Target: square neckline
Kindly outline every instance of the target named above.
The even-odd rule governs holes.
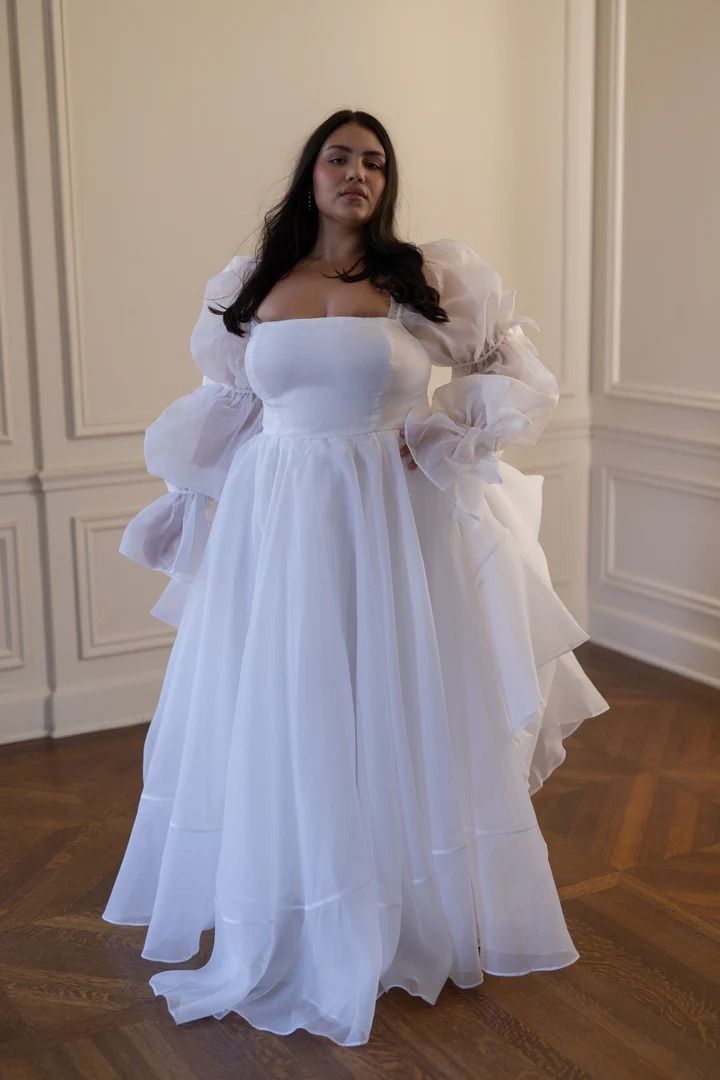
[[[279,324],[287,324],[291,322],[310,322],[352,320],[385,321],[396,321],[403,306],[391,295],[387,314],[378,316],[346,315],[307,317],[295,317],[283,319],[267,320],[258,320],[253,316],[249,322],[254,328]]]

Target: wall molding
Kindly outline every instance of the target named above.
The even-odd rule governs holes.
[[[565,0],[563,37],[562,138],[563,157],[561,175],[561,252],[559,291],[560,313],[560,360],[558,376],[560,399],[582,396],[584,383],[571,357],[590,358],[590,342],[592,181],[593,153],[592,140],[595,13],[595,0],[580,5],[574,0]]]
[[[99,630],[99,616],[98,612],[100,591],[99,580],[112,580],[112,575],[103,574],[98,569],[99,562],[94,544],[96,538],[109,530],[116,534],[122,533],[130,518],[140,511],[140,506],[126,512],[115,511],[109,512],[97,511],[74,515],[71,520],[77,587],[78,622],[80,639],[79,658],[85,660],[155,648],[165,648],[171,645],[175,636],[175,630],[159,629],[155,632],[102,634]]]
[[[86,362],[82,328],[85,322],[81,282],[80,251],[76,229],[77,214],[76,209],[77,200],[73,177],[73,145],[70,109],[70,75],[66,45],[64,0],[47,0],[48,31],[51,43],[51,60],[49,73],[50,111],[54,128],[52,143],[60,208],[59,219],[58,281],[62,314],[63,352],[68,362],[70,387],[69,400],[72,437],[76,439],[142,433],[155,417],[119,417],[110,420],[94,415],[89,394]]]
[[[8,351],[5,331],[7,303],[5,283],[5,268],[4,259],[0,259],[0,443],[9,445],[15,441],[12,429],[11,388],[8,361]],[[2,217],[0,215],[0,252],[5,252],[8,248],[4,241]]]
[[[572,503],[569,491],[571,476],[576,467],[574,461],[565,461],[536,466],[536,471],[542,476],[544,481],[548,479],[557,479],[562,486],[561,501],[564,506],[570,507]],[[572,586],[575,578],[571,571],[556,571],[550,574],[553,586],[556,590],[564,586]],[[545,482],[543,486],[543,508],[545,504]],[[570,565],[569,560],[565,559],[563,563],[566,567]],[[550,565],[548,569],[552,571]]]
[[[609,39],[608,130],[606,187],[607,195],[607,219],[605,223],[605,283],[603,392],[607,397],[644,402],[650,404],[663,404],[712,412],[720,410],[720,393],[713,391],[700,391],[681,386],[668,386],[623,379],[620,333],[622,309],[623,217],[624,211],[624,150],[625,130],[627,0],[609,0]]]
[[[6,233],[4,216],[6,212],[13,217],[20,217],[17,195],[19,189],[16,139],[9,135],[17,129],[19,122],[17,115],[17,57],[15,27],[15,13],[13,4],[6,0],[0,19],[0,55],[3,59],[2,74],[2,86],[0,90],[0,128],[9,134],[3,139],[3,170],[7,170],[9,194],[13,182],[16,186],[7,203],[3,202],[3,212],[0,216],[0,328],[0,444],[11,445],[14,441],[12,423],[13,413],[11,384],[11,345],[8,338],[8,310],[9,300],[6,287],[7,274],[12,271],[6,268],[6,260],[11,258],[13,247]],[[2,182],[4,188],[5,179],[3,175]]]
[[[0,610],[2,614],[0,625],[0,670],[5,671],[26,666],[22,614],[22,567],[19,523],[15,521],[0,521]]]
[[[709,686],[720,688],[720,642],[678,627],[671,627],[642,615],[602,602],[594,602],[591,609],[591,640],[602,646]]]
[[[606,465],[601,468],[602,518],[604,525],[601,547],[601,560],[600,579],[601,583],[642,595],[674,607],[704,614],[716,618],[720,617],[720,597],[707,593],[700,593],[645,576],[630,573],[619,568],[616,559],[617,524],[616,481],[624,480],[645,486],[695,495],[702,498],[720,500],[720,484],[700,483],[693,478],[678,476],[667,476],[628,468]]]
[[[616,443],[620,441],[655,452],[662,451],[706,458],[720,461],[720,442],[708,439],[690,439],[675,435],[670,432],[653,432],[627,428],[622,425],[602,423],[591,423],[591,439],[607,440]]]

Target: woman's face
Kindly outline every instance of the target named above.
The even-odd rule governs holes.
[[[371,219],[386,184],[386,163],[382,145],[373,132],[354,122],[339,126],[326,140],[317,157],[313,172],[314,197],[320,214],[344,225],[362,225]],[[349,188],[359,190],[365,196],[359,198],[342,194]]]

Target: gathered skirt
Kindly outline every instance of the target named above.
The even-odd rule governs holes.
[[[280,435],[259,431],[241,446],[231,464],[197,576],[187,587],[172,580],[153,612],[162,618],[181,610],[160,696],[144,745],[142,793],[125,853],[102,919],[112,923],[147,926],[142,957],[166,963],[184,962],[197,954],[203,930],[215,929],[212,956],[201,968],[159,970],[149,981],[178,1024],[235,1011],[254,1026],[284,1035],[300,1027],[349,1047],[368,1042],[377,997],[394,985],[433,1003],[448,978],[463,989],[480,985],[484,973],[515,975],[564,967],[579,958],[566,926],[531,796],[565,757],[564,739],[585,719],[609,708],[571,652],[588,637],[554,592],[538,537],[543,481],[501,462],[502,484],[490,485],[476,514],[458,508],[419,471],[409,471],[398,453],[396,429],[349,435]]]

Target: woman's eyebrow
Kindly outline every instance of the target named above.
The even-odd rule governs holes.
[[[353,148],[340,144],[332,144],[326,148],[326,152],[335,149],[339,149],[351,153]],[[362,152],[366,155],[380,157],[384,157],[384,154],[380,151],[370,150],[366,150]]]

